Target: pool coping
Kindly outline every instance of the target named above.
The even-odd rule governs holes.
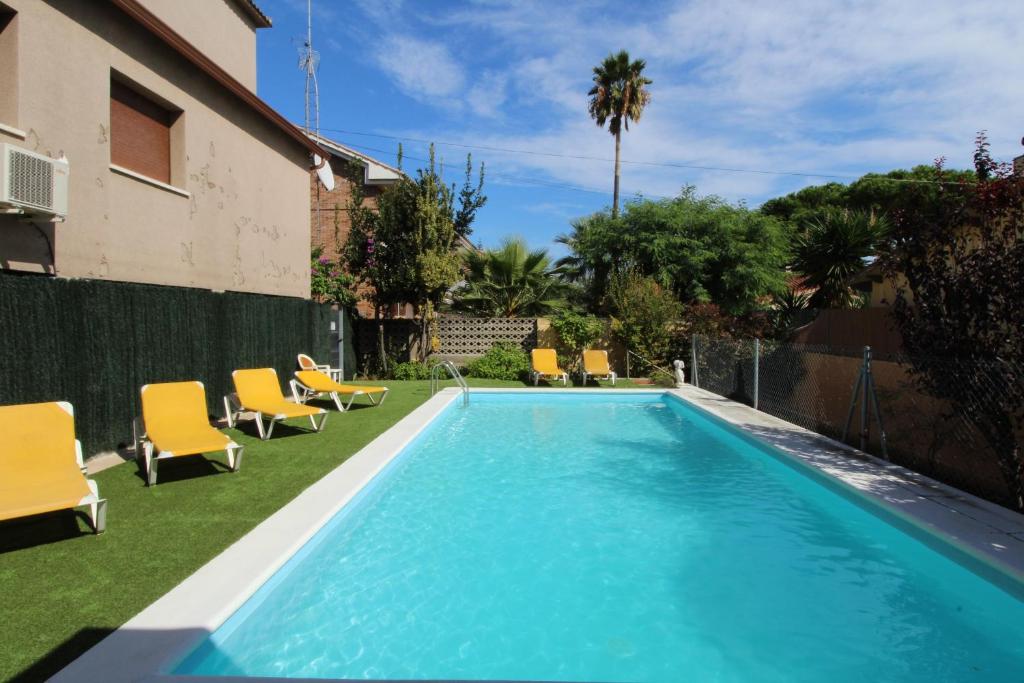
[[[838,441],[697,387],[688,385],[667,392],[717,417],[801,463],[822,473],[889,512],[988,565],[1024,585],[1024,516],[896,464],[871,455]]]
[[[58,673],[52,680],[62,682],[103,680],[111,683],[134,681],[169,683],[176,681],[223,683],[247,680],[296,682],[304,679],[188,676],[163,673],[180,661],[235,612],[322,527],[462,393],[458,388],[447,388],[434,395],[302,493]],[[928,531],[1008,575],[1024,583],[1024,516],[993,504],[780,419],[690,385],[678,389],[472,388],[471,394],[510,393],[670,394],[736,427],[799,462],[821,472],[918,527]]]

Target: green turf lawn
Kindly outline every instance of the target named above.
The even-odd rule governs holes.
[[[90,533],[84,515],[65,512],[0,523],[0,679],[41,680],[53,674],[148,605],[330,471],[428,398],[429,381],[385,382],[392,390],[383,406],[372,408],[358,401],[349,413],[339,414],[333,408],[322,435],[288,425],[308,426],[308,420],[293,420],[277,426],[270,441],[260,442],[250,421],[229,433],[247,447],[240,472],[229,473],[223,453],[161,462],[157,487],[148,488],[132,461],[95,474],[101,495],[109,500],[106,532],[98,537]],[[469,379],[471,386],[522,387],[523,383]],[[631,386],[624,379],[618,386]]]

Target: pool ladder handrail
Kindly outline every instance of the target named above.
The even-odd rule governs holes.
[[[463,405],[468,407],[469,401],[469,388],[467,384],[458,369],[452,361],[448,360],[443,360],[434,365],[431,369],[431,397],[437,392],[440,372],[443,369],[454,379],[461,389],[463,397]]]

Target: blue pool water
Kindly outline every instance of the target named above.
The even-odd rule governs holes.
[[[566,681],[1019,681],[1024,680],[1024,602],[758,445],[680,401],[656,395],[562,394],[474,394],[471,407],[451,406],[261,590],[176,669],[176,673],[369,679],[440,679]]]

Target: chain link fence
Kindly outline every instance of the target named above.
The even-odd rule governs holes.
[[[864,359],[864,349],[784,343],[765,340],[692,338],[692,380],[697,386],[846,443],[1007,507],[1020,509],[1019,484],[1024,468],[1020,454],[1024,432],[1024,368],[1002,361],[945,359],[903,355]],[[872,379],[865,392],[866,368]]]

